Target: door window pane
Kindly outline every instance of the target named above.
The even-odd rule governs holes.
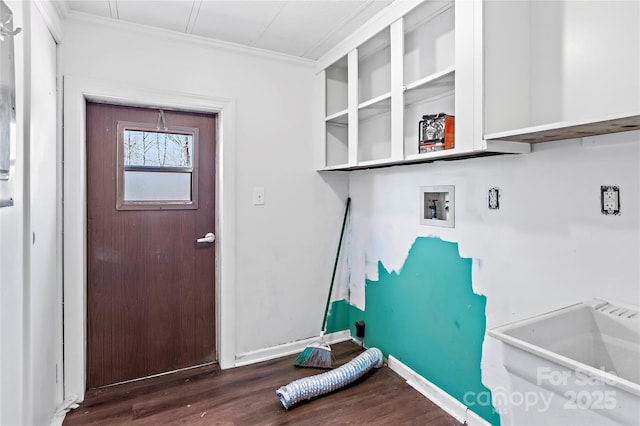
[[[125,181],[124,192],[124,201],[191,201],[191,173],[166,172],[125,171],[124,176]]]
[[[197,162],[197,129],[181,128],[174,128],[164,131],[156,130],[139,123],[122,123],[118,124],[118,196],[116,204],[118,209],[140,209],[197,208],[197,167],[193,167]]]
[[[193,135],[189,134],[184,134],[166,133],[155,131],[130,130],[124,129],[124,161],[125,167],[130,166],[163,167],[183,167],[192,168]]]

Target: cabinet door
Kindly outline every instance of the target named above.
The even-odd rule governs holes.
[[[483,29],[485,103],[484,133],[489,138],[535,142],[564,139],[640,128],[640,39],[638,31],[640,27],[640,1],[609,1],[605,0],[577,1],[568,0],[546,1],[491,1],[483,2],[484,12]]]

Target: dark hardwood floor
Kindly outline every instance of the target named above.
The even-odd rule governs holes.
[[[386,366],[373,371],[351,386],[330,394],[295,405],[288,410],[284,409],[275,393],[276,389],[296,379],[320,373],[327,370],[294,367],[295,355],[279,359],[222,371],[215,365],[131,383],[88,391],[84,402],[76,409],[67,414],[64,425],[279,425],[335,425],[339,424],[362,425],[460,425],[457,421],[417,392]],[[353,342],[331,345],[338,366],[347,362],[363,350]]]

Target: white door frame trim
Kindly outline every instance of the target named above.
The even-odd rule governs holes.
[[[235,103],[234,99],[197,94],[167,91],[128,85],[119,82],[76,78],[72,76],[64,76],[64,156],[63,258],[64,322],[64,398],[80,401],[84,399],[86,379],[86,289],[87,277],[86,258],[86,172],[85,105],[88,100],[135,106],[159,107],[198,112],[214,112],[218,113],[217,132],[216,186],[216,329],[218,361],[222,369],[235,366],[235,166]]]

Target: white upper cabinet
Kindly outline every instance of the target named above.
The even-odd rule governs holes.
[[[521,141],[531,143],[640,129],[640,2],[603,0],[527,1],[484,1],[484,138],[491,140]]]
[[[489,142],[482,140],[481,103],[475,92],[481,85],[478,74],[481,47],[474,42],[481,39],[481,25],[475,25],[482,20],[482,5],[472,0],[425,1],[397,1],[388,7],[318,61],[318,78],[323,86],[325,113],[323,120],[323,154],[317,166],[318,170],[344,170],[431,161],[441,158],[476,156],[494,153],[529,152],[530,144],[507,142]],[[418,153],[419,123],[423,115],[442,113],[455,116],[455,145],[453,149],[424,153]]]
[[[322,118],[323,135],[314,135],[323,148],[316,167],[320,170],[346,170],[503,153],[525,153],[530,151],[531,143],[640,129],[640,1],[610,0],[487,0],[403,1],[394,2],[320,59],[317,65],[318,84],[323,86],[325,114]],[[441,113],[455,116],[455,145],[453,149],[423,153],[418,150],[418,127],[423,115]]]

